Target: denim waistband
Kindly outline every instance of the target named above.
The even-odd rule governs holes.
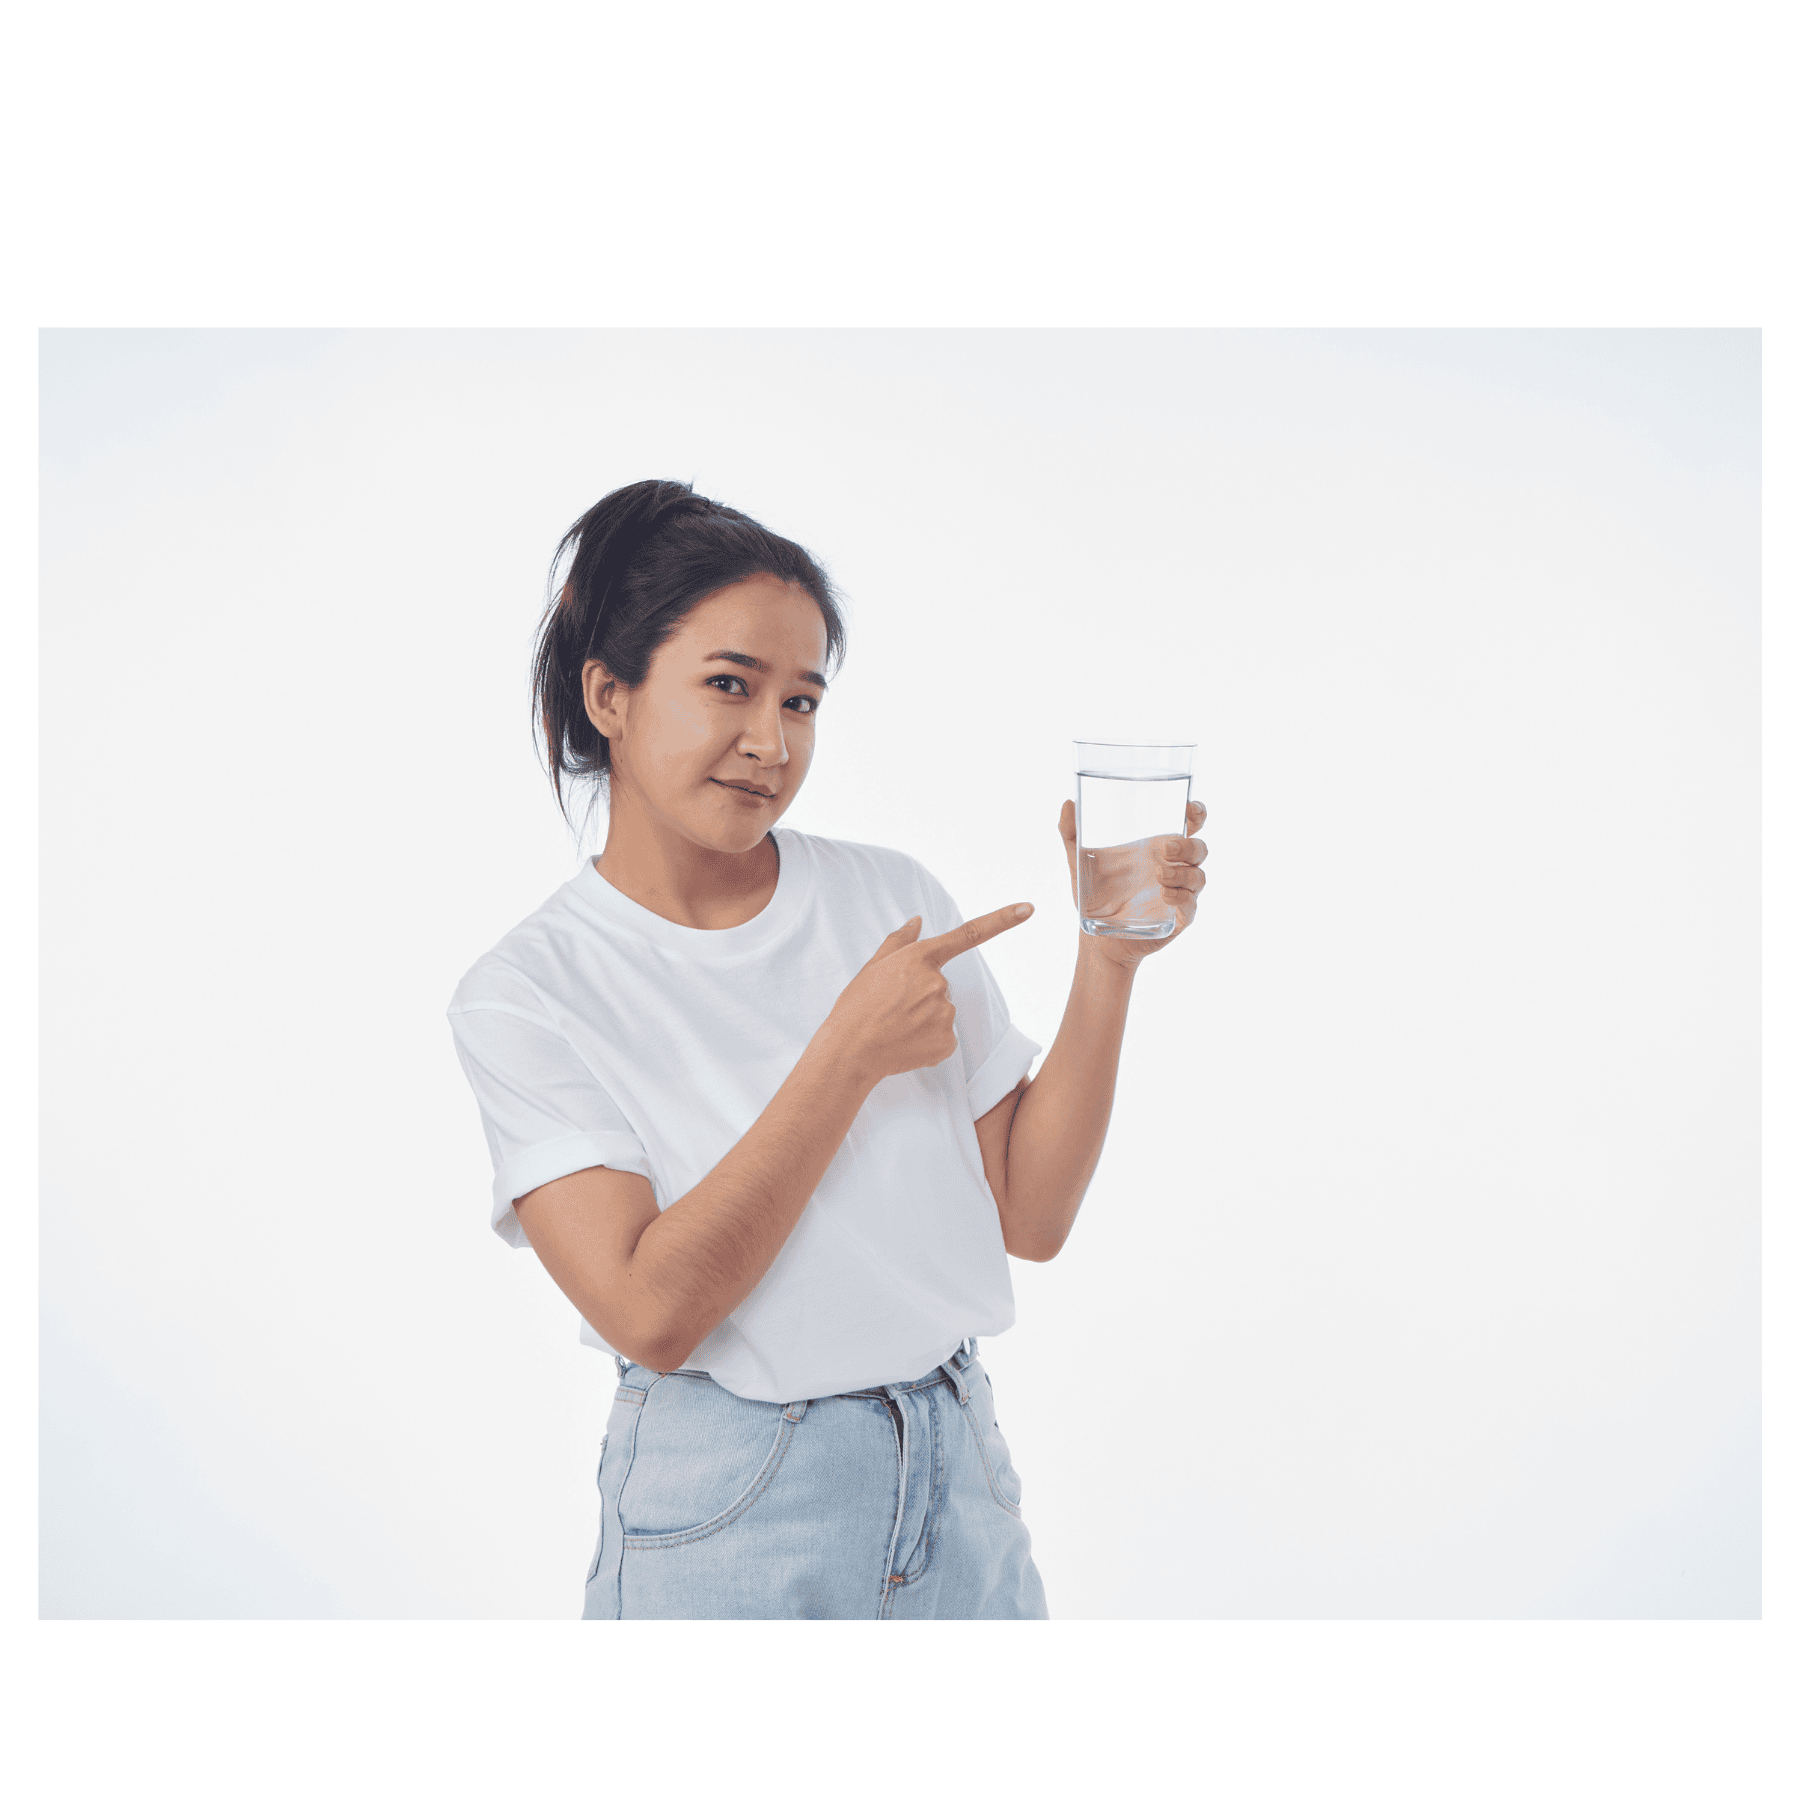
[[[892,1395],[946,1383],[956,1388],[959,1400],[967,1398],[963,1372],[977,1360],[978,1340],[971,1336],[964,1339],[955,1351],[928,1374],[910,1381],[845,1391],[841,1395],[824,1397],[858,1397],[884,1399]],[[625,1382],[627,1369],[644,1367],[631,1362],[613,1352],[621,1383]],[[703,1370],[681,1369],[665,1373],[711,1381],[712,1377]]]
[[[884,1398],[891,1393],[899,1393],[948,1382],[958,1388],[959,1396],[965,1391],[960,1376],[976,1359],[977,1341],[972,1337],[964,1339],[956,1351],[925,1376],[906,1382],[848,1391],[848,1396]]]

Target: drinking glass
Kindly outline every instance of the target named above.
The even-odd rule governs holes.
[[[1076,741],[1077,897],[1081,930],[1092,935],[1161,939],[1175,929],[1176,910],[1162,898],[1157,839],[1185,834],[1193,745],[1189,743],[1136,744]]]

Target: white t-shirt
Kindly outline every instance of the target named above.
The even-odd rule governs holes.
[[[448,1012],[460,1062],[477,1097],[494,1167],[492,1226],[509,1245],[527,1244],[511,1202],[554,1178],[598,1164],[647,1176],[660,1210],[694,1189],[760,1116],[845,987],[889,932],[917,913],[927,937],[963,922],[945,889],[908,854],[776,828],[779,874],[771,902],[749,922],[717,931],[681,927],[625,897],[590,862],[477,961],[457,987]],[[959,1050],[942,1064],[886,1078],[869,1095],[787,1241],[752,1294],[698,1346],[688,1362],[740,1397],[782,1402],[919,1378],[952,1353],[964,1336],[992,1336],[1014,1323],[1013,1295],[997,1210],[983,1170],[974,1122],[1015,1088],[1041,1048],[1017,1030],[979,950],[946,963]],[[582,1342],[610,1349],[584,1320]]]

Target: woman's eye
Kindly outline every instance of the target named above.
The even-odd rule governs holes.
[[[707,684],[735,697],[740,694],[747,695],[748,690],[743,678],[723,674],[708,678]],[[791,697],[787,705],[807,714],[815,712],[818,707],[818,697],[804,694]]]

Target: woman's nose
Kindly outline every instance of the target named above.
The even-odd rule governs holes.
[[[771,708],[756,715],[739,740],[739,748],[765,766],[779,766],[788,760],[779,708]]]

